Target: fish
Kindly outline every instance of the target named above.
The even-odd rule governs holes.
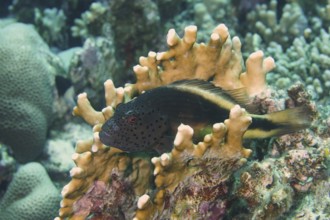
[[[244,93],[245,89],[229,90],[224,90],[208,81],[200,80],[181,80],[171,84],[159,87],[146,91],[129,102],[120,104],[115,109],[114,115],[103,124],[99,135],[101,142],[105,145],[114,147],[127,152],[155,152],[160,154],[171,151],[174,139],[177,132],[177,127],[181,124],[186,124],[192,127],[194,131],[194,135],[193,140],[197,142],[203,140],[204,135],[212,131],[212,125],[228,119],[231,108],[238,104],[247,109],[247,114],[252,117],[252,122],[242,138],[266,138],[291,133],[309,127],[312,119],[310,110],[306,107],[302,106],[262,115],[254,113],[255,109],[251,103],[249,97]]]

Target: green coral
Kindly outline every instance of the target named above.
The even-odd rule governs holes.
[[[34,29],[30,26],[18,23],[15,23],[0,29],[0,133],[0,140],[11,147],[17,160],[21,162],[27,162],[32,160],[41,153],[46,139],[47,129],[51,121],[53,104],[54,80],[55,70],[52,62],[55,58],[50,52],[48,47]]]
[[[18,172],[14,176],[14,178],[9,187],[0,204],[0,219],[13,220],[19,219],[30,220],[39,220],[52,219],[57,213],[58,204],[60,200],[59,192],[55,187],[48,176],[45,169],[38,163],[32,162],[34,163],[29,163],[21,167]]]
[[[42,10],[38,8],[35,8],[35,16],[34,20],[37,31],[46,42],[51,45],[55,45],[60,47],[63,46],[67,47],[66,42],[67,44],[67,36],[65,31],[66,21],[66,17],[63,10],[59,10],[55,8],[50,9],[46,8],[47,9]]]
[[[75,52],[70,62],[69,70],[69,74],[72,82],[75,93],[79,94],[85,91],[92,100],[92,104],[98,108],[102,106],[104,100],[100,98],[100,94],[104,94],[103,84],[106,80],[110,78],[116,82],[123,81],[122,67],[122,63],[116,59],[113,40],[109,38],[99,37],[95,38],[88,38],[85,42],[82,49]]]
[[[300,5],[296,3],[287,3],[283,8],[282,14],[279,13],[277,9],[278,7],[278,3],[276,0],[272,0],[268,5],[263,4],[261,5],[257,5],[256,9],[249,13],[247,16],[249,34],[248,37],[252,33],[257,33],[262,39],[266,44],[268,44],[273,41],[278,43],[285,47],[289,47],[296,36],[301,36],[307,27],[307,20],[302,10]]]
[[[286,89],[294,83],[298,82],[305,83],[308,91],[312,94],[314,98],[320,100],[325,99],[329,96],[330,80],[330,35],[328,30],[321,29],[319,36],[315,37],[309,44],[304,37],[295,38],[291,46],[284,52],[279,44],[272,43],[270,47],[268,48],[266,53],[270,54],[277,62],[277,68],[270,74],[268,76],[269,81],[275,82],[274,84],[277,88]],[[282,82],[286,80],[286,84]]]
[[[235,36],[236,34],[234,28],[237,27],[237,17],[232,15],[236,13],[235,12],[234,8],[229,0],[185,0],[186,8],[181,10],[180,13],[175,16],[165,24],[165,30],[172,28],[179,30],[183,30],[187,25],[195,24],[198,28],[198,40],[207,42],[209,39],[210,30],[212,30],[217,24],[225,22],[230,28],[230,35]],[[162,8],[159,10],[163,10]]]
[[[147,52],[147,48],[150,48],[158,43],[158,33],[161,29],[159,13],[156,3],[150,0],[129,1],[119,0],[114,1],[105,1],[102,3],[93,3],[87,11],[82,14],[80,19],[75,19],[74,25],[71,29],[73,36],[84,38],[82,39],[97,37],[105,37],[107,40],[114,41],[114,45],[117,59],[125,60],[124,67],[131,67],[138,59],[139,55]]]
[[[6,186],[12,178],[14,171],[15,173],[16,163],[14,159],[10,154],[8,148],[4,145],[0,143],[0,186],[2,186],[0,189],[0,198],[3,193],[3,192],[6,188]]]
[[[88,11],[82,13],[81,18],[75,19],[74,22],[74,26],[71,27],[72,35],[72,36],[86,38],[90,36],[94,36],[102,34],[102,27],[106,21],[105,22],[107,8],[100,3],[99,2],[95,2],[93,3],[92,3]]]

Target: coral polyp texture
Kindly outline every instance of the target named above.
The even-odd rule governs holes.
[[[19,219],[36,220],[51,219],[55,215],[58,204],[60,200],[59,192],[58,191],[50,179],[44,167],[40,163],[32,162],[21,167],[15,175],[0,203],[0,219],[5,219],[10,220]]]
[[[51,120],[53,108],[53,99],[55,75],[55,69],[52,64],[52,60],[55,56],[50,52],[49,48],[44,42],[32,26],[19,23],[15,23],[0,29],[0,96],[1,100],[0,105],[0,140],[11,147],[14,153],[15,158],[20,162],[27,162],[36,158],[41,152],[44,146],[46,139],[47,130]]]
[[[101,143],[99,137],[99,132],[103,123],[113,115],[114,109],[119,103],[126,102],[144,91],[183,79],[199,79],[208,80],[213,79],[212,84],[225,89],[236,89],[244,87],[251,97],[261,93],[266,89],[265,76],[275,65],[273,58],[264,58],[262,52],[258,51],[250,55],[246,62],[246,71],[243,72],[241,49],[241,44],[238,37],[231,38],[226,25],[220,24],[213,31],[208,43],[196,43],[197,26],[187,26],[184,35],[181,39],[173,29],[169,30],[167,37],[168,51],[162,52],[149,52],[148,57],[140,57],[140,64],[133,67],[137,80],[136,84],[128,84],[123,88],[116,88],[110,79],[104,83],[106,106],[102,111],[96,111],[91,105],[85,93],[79,95],[73,114],[81,117],[94,128],[93,138],[83,141],[79,141],[76,146],[76,152],[72,157],[76,165],[70,172],[72,179],[62,190],[62,200],[58,219],[84,219],[88,217],[103,218],[135,219],[168,218],[191,218],[195,219],[214,218],[221,218],[225,213],[227,205],[226,197],[228,193],[226,182],[233,172],[244,164],[251,153],[249,149],[243,147],[242,138],[252,119],[243,108],[237,105],[231,109],[229,119],[213,125],[212,133],[206,135],[201,143],[192,143],[193,129],[188,125],[180,124],[175,138],[172,151],[153,158],[146,153],[127,153],[115,148],[106,146]]]

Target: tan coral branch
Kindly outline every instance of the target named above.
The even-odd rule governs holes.
[[[250,96],[254,96],[266,90],[267,85],[266,82],[266,74],[270,71],[275,68],[275,63],[274,59],[270,57],[264,58],[264,55],[262,51],[258,51],[253,53],[248,57],[248,58],[246,62],[246,72],[242,73],[240,79],[247,90],[247,92]]]
[[[241,42],[237,37],[231,38],[227,28],[224,24],[220,24],[213,30],[208,44],[196,42],[197,30],[196,26],[188,26],[182,38],[172,29],[168,32],[167,39],[169,50],[164,52],[149,52],[148,57],[141,57],[138,64],[133,69],[137,79],[136,84],[128,84],[123,88],[115,88],[111,80],[104,82],[106,106],[101,112],[97,111],[91,106],[86,94],[79,94],[77,104],[72,114],[82,117],[88,124],[92,125],[94,134],[93,139],[77,142],[76,152],[72,157],[77,166],[71,170],[72,181],[62,190],[63,199],[61,203],[60,219],[83,219],[87,216],[80,216],[75,213],[73,206],[92,187],[96,179],[105,183],[109,183],[110,174],[115,171],[123,174],[128,168],[132,169],[128,180],[133,183],[134,192],[140,197],[137,204],[136,220],[155,218],[161,215],[164,208],[164,201],[169,192],[174,192],[177,186],[200,171],[200,166],[197,164],[206,163],[208,167],[217,164],[217,173],[223,175],[216,180],[225,181],[231,173],[244,162],[251,152],[242,146],[242,136],[251,122],[251,118],[246,114],[244,109],[236,106],[231,110],[229,119],[222,123],[214,124],[212,133],[205,136],[203,141],[195,145],[192,140],[193,130],[187,125],[181,125],[178,129],[172,151],[157,157],[153,158],[156,192],[152,198],[146,194],[151,187],[147,181],[151,174],[151,166],[148,160],[141,158],[136,155],[126,154],[115,148],[107,147],[100,142],[98,133],[103,123],[114,115],[114,110],[119,103],[126,102],[130,100],[134,94],[170,83],[177,80],[186,79],[195,79],[208,80],[212,78],[215,85],[226,89],[246,88],[247,94],[253,96],[265,90],[265,74],[274,67],[274,61],[270,58],[264,59],[262,52],[256,52],[249,57],[246,63],[247,68],[246,72],[242,74],[243,64],[241,49]]]
[[[247,115],[245,110],[236,105],[231,109],[229,118],[223,123],[214,124],[212,134],[206,135],[203,142],[196,144],[192,142],[193,131],[191,127],[182,124],[178,127],[178,131],[174,141],[173,150],[169,153],[165,153],[158,157],[151,158],[154,165],[155,184],[164,194],[164,190],[170,194],[175,191],[179,184],[186,179],[198,172],[201,166],[190,166],[195,163],[198,165],[200,160],[208,160],[213,158],[224,163],[237,163],[237,166],[228,166],[227,170],[222,170],[224,181],[233,170],[244,163],[246,158],[251,154],[251,150],[245,149],[242,145],[243,136],[251,122],[251,117]],[[158,196],[157,202],[152,200],[148,195],[143,195],[139,200],[135,219],[139,220],[146,219],[150,219],[151,216],[155,216],[160,210],[164,201],[160,201]],[[209,175],[215,175],[210,173]]]

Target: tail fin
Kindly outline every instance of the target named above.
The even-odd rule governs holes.
[[[310,126],[313,120],[313,113],[312,109],[307,106],[303,106],[299,107],[293,108],[271,113],[264,115],[251,115],[253,119],[251,124],[247,132],[245,133],[244,138],[264,138],[286,134],[298,131],[302,129],[306,128]]]

